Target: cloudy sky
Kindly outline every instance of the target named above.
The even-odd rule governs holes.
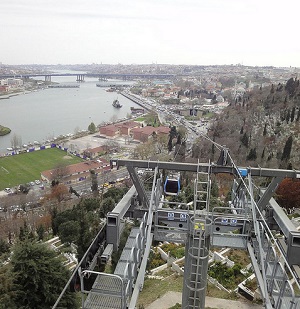
[[[135,64],[163,63],[170,64],[229,64],[291,66],[300,67],[299,11],[300,7],[300,0],[167,0],[6,0],[0,2],[0,62],[7,64],[74,64],[78,63]]]

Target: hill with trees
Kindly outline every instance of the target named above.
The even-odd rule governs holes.
[[[3,136],[10,133],[11,131],[12,130],[8,128],[1,125],[0,126],[0,136]]]
[[[299,131],[300,133],[300,88],[298,79],[292,77],[285,84],[281,83],[267,87],[254,89],[242,96],[233,99],[223,113],[218,115],[212,125],[209,132],[209,136],[212,140],[221,145],[226,145],[236,164],[248,166],[258,166],[272,168],[290,168],[300,169],[300,163],[298,157],[300,146]],[[202,160],[209,159],[216,162],[219,155],[212,143],[202,139],[193,145],[192,156]]]

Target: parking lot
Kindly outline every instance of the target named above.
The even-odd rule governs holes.
[[[101,136],[98,134],[94,134],[96,135],[89,135],[75,139],[71,139],[64,143],[63,146],[72,150],[76,151],[80,153],[88,148],[94,148],[105,145],[109,145],[112,141],[118,143],[121,148],[125,148],[129,150],[131,150],[135,148],[137,144],[138,143],[134,142],[128,143],[128,138],[126,138],[118,136],[112,138],[108,137]]]

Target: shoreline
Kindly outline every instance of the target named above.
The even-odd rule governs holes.
[[[24,94],[22,95],[28,94],[34,91],[34,89],[32,90],[25,90],[18,92],[11,93],[7,94],[1,94],[0,96],[0,100],[10,99],[9,98],[11,97],[20,95]]]
[[[148,111],[150,111],[149,107],[145,106],[145,102],[143,102],[143,100],[136,97],[135,96],[123,91],[119,93],[122,95],[133,102],[142,107]]]
[[[128,93],[122,93],[124,97],[125,97],[134,103],[144,108],[146,113],[150,110],[146,105],[146,103],[142,100]],[[9,97],[13,97],[13,96],[25,94],[40,90],[42,90],[45,88],[38,88],[40,89],[35,89],[23,91],[21,91],[0,96],[0,100],[3,99],[9,99]],[[8,140],[7,141],[7,143],[3,143],[3,149],[1,148],[0,152],[0,156],[10,154],[11,150],[10,151],[11,146]],[[125,118],[121,117],[115,120],[114,123],[119,123],[125,121],[134,120],[137,116],[131,114],[129,118],[125,117]],[[50,141],[46,140],[38,141],[42,144],[40,145],[43,145],[48,142]],[[62,138],[67,137],[62,134],[58,136],[58,138]],[[4,134],[3,137],[4,138],[8,139],[7,138],[8,134]],[[28,145],[30,144],[26,143],[24,143]],[[22,145],[19,146],[22,148]],[[0,123],[0,127],[1,129],[1,125]],[[51,140],[50,137],[49,140]],[[1,105],[1,100],[0,103]],[[99,126],[101,125],[100,123]],[[1,140],[1,135],[0,138]]]

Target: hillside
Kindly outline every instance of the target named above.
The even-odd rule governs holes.
[[[300,149],[300,141],[299,137],[300,127],[300,91],[299,80],[291,77],[286,84],[278,84],[263,88],[259,88],[247,93],[242,97],[233,100],[223,113],[216,118],[209,133],[210,138],[219,144],[224,145],[228,148],[236,164],[248,166],[258,166],[272,168],[291,168],[300,169],[299,153]],[[201,140],[193,146],[192,154],[194,158],[216,161],[219,155],[210,142]]]

